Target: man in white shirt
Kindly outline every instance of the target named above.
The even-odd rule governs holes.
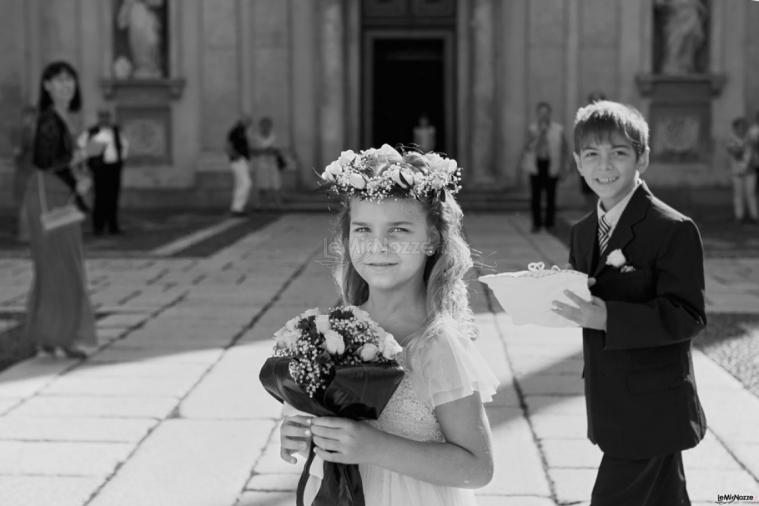
[[[111,111],[105,108],[98,111],[98,123],[83,133],[79,140],[80,147],[85,146],[92,141],[102,145],[103,149],[99,155],[88,158],[87,164],[92,174],[94,195],[93,216],[93,229],[95,235],[101,235],[106,231],[111,234],[120,234],[121,230],[118,220],[118,203],[120,194],[123,163],[126,158],[128,150],[128,141],[123,136],[118,126],[113,121]]]

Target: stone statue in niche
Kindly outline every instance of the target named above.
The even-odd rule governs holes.
[[[657,35],[657,48],[659,52],[659,72],[663,74],[685,74],[702,73],[706,71],[704,51],[707,45],[708,8],[704,0],[654,0]]]
[[[116,0],[116,30],[114,72],[116,78],[152,79],[166,77],[165,57],[166,51],[166,41],[165,32],[167,8],[164,0]]]

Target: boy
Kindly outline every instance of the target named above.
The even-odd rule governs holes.
[[[637,110],[615,102],[600,101],[579,109],[574,123],[575,159],[579,171],[599,199],[598,208],[581,219],[571,230],[570,263],[575,269],[588,274],[592,300],[587,302],[568,290],[566,294],[577,306],[554,301],[554,312],[583,326],[584,377],[589,439],[604,452],[592,494],[591,506],[670,506],[691,505],[686,490],[681,451],[695,446],[704,436],[707,423],[697,395],[690,348],[692,338],[705,327],[703,255],[699,231],[692,221],[654,197],[640,177],[649,165],[648,125]]]

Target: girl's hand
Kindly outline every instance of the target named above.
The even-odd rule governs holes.
[[[295,416],[285,416],[280,428],[280,455],[282,459],[291,464],[297,464],[297,459],[292,455],[296,453],[306,456],[311,440],[311,433],[310,428],[312,419],[301,415]]]
[[[315,447],[315,454],[325,461],[348,464],[368,463],[377,452],[380,445],[381,432],[364,422],[360,422],[344,418],[328,417],[313,418],[312,428],[313,440]]]

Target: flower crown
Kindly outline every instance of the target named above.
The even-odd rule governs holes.
[[[364,200],[378,201],[390,197],[412,197],[417,199],[435,197],[445,201],[445,189],[453,195],[460,190],[461,170],[456,161],[432,152],[424,154],[411,151],[402,154],[387,144],[383,144],[380,149],[372,148],[356,153],[351,150],[343,151],[338,159],[329,164],[320,177],[335,193],[346,198],[358,197]]]

